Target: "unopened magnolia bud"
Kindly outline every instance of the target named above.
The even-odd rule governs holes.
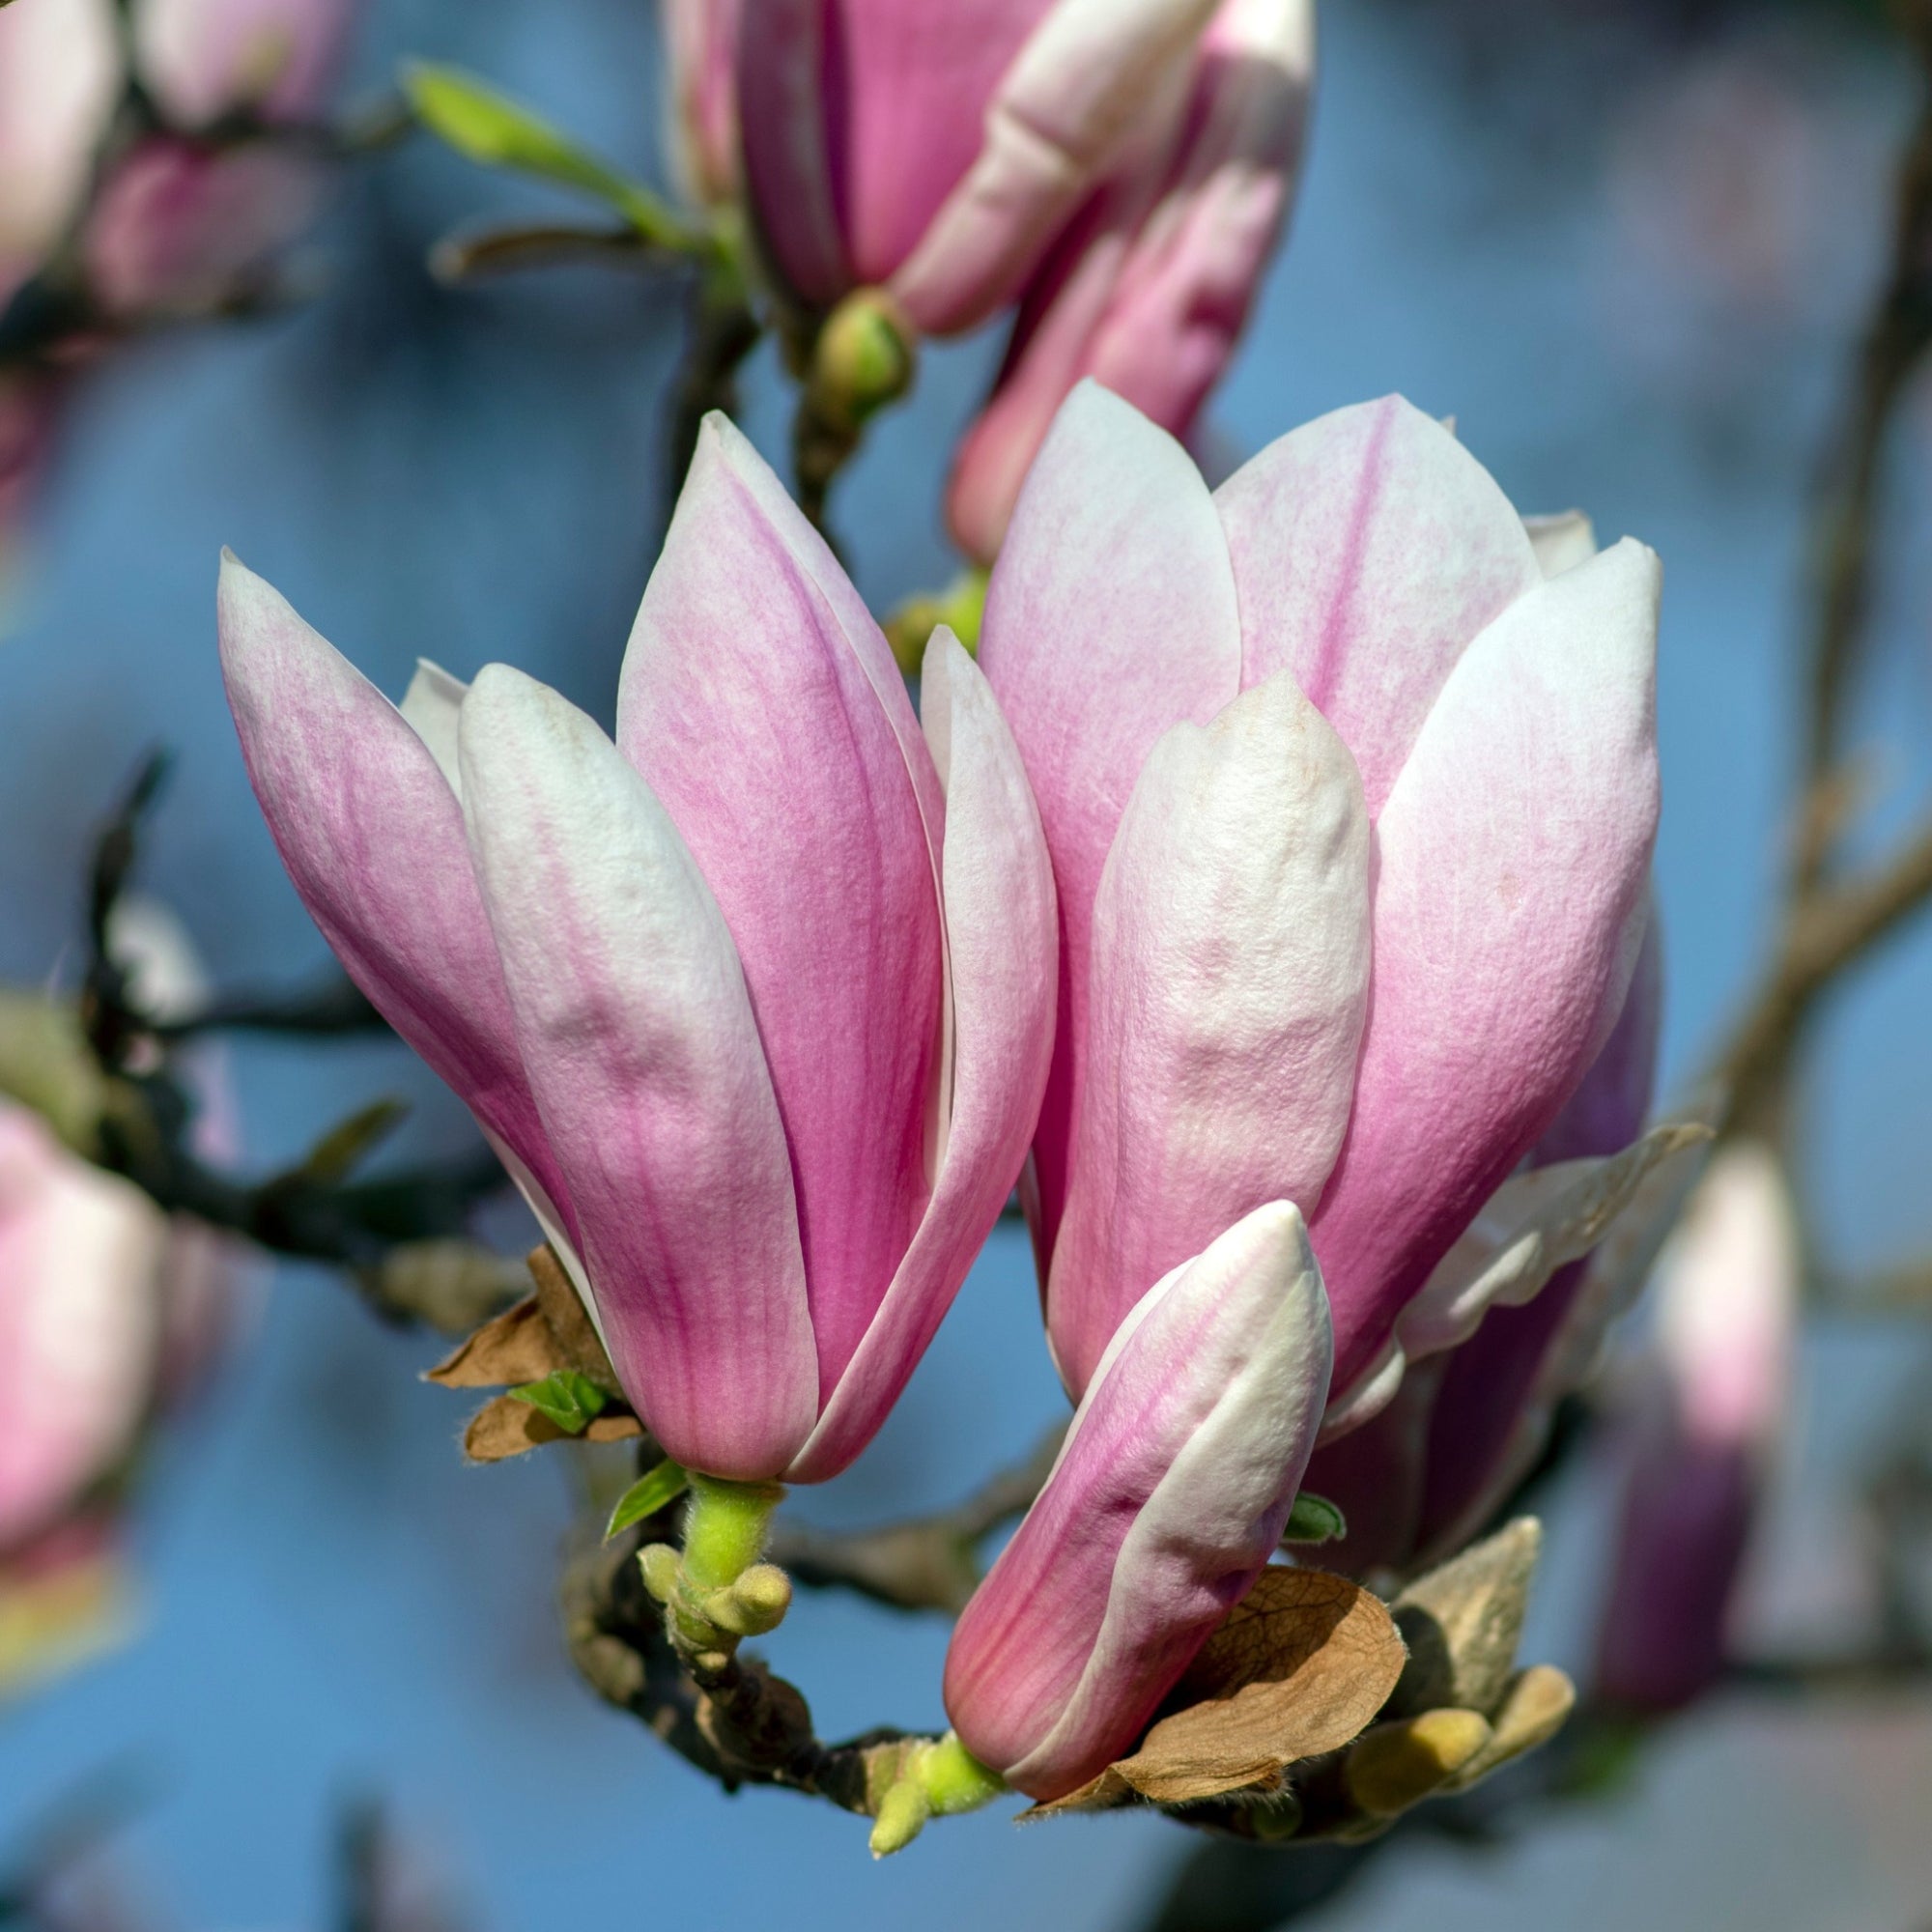
[[[1520,1673],[1511,1687],[1500,1709],[1492,1717],[1492,1734],[1487,1746],[1456,1774],[1448,1787],[1455,1790],[1467,1788],[1502,1765],[1545,1744],[1559,1730],[1577,1702],[1575,1688],[1565,1673],[1554,1666],[1538,1663]]]
[[[792,1586],[786,1573],[770,1563],[752,1566],[731,1584],[709,1594],[703,1601],[703,1613],[724,1632],[740,1636],[762,1635],[781,1624],[791,1604]]]
[[[869,1847],[876,1860],[901,1850],[920,1834],[930,1815],[929,1802],[917,1782],[908,1778],[893,1785],[882,1797],[869,1838]]]
[[[940,625],[949,628],[970,656],[977,651],[989,580],[989,572],[975,566],[962,573],[942,591],[913,596],[887,616],[882,628],[902,672],[910,677],[920,672],[929,639]]]
[[[861,289],[846,297],[832,312],[821,328],[812,352],[810,382],[814,405],[827,421],[855,429],[880,409],[907,393],[917,370],[917,334],[891,297],[880,289]]]
[[[1404,1811],[1455,1776],[1488,1745],[1492,1736],[1490,1723],[1479,1712],[1444,1707],[1412,1719],[1375,1726],[1350,1747],[1345,1769],[1349,1794],[1362,1810],[1376,1816],[1390,1817]]]
[[[679,1551],[670,1545],[656,1543],[644,1547],[639,1553],[639,1561],[646,1589],[655,1600],[661,1603],[668,1603],[676,1587],[680,1566]]]

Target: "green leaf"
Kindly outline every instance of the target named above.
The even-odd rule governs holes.
[[[1311,1492],[1304,1492],[1295,1497],[1283,1537],[1284,1542],[1316,1545],[1342,1538],[1348,1533],[1345,1515],[1335,1503]]]
[[[483,165],[509,169],[582,191],[615,207],[642,236],[663,247],[694,250],[700,241],[659,198],[527,108],[475,77],[454,68],[412,62],[404,67],[400,83],[419,121],[453,149]]]
[[[582,1374],[569,1369],[557,1371],[540,1380],[510,1388],[508,1395],[531,1406],[566,1434],[578,1435],[606,1408],[608,1399],[603,1390]]]
[[[661,1510],[685,1492],[690,1482],[686,1467],[668,1458],[629,1487],[614,1506],[605,1533],[606,1540]]]
[[[334,1185],[344,1180],[404,1119],[409,1110],[408,1102],[392,1097],[380,1098],[332,1128],[311,1149],[298,1169],[304,1178],[320,1185]]]

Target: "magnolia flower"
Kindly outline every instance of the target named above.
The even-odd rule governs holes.
[[[661,13],[672,99],[668,118],[673,169],[687,197],[701,208],[728,206],[740,193],[739,134],[734,67],[741,0],[663,0]]]
[[[1146,127],[1134,148],[1056,242],[1027,287],[996,388],[957,451],[948,492],[948,519],[961,547],[982,563],[996,555],[1021,484],[1059,406],[1079,380],[1090,376],[1186,441],[1207,397],[1230,360],[1293,198],[1306,125],[1314,57],[1313,0],[1224,0],[1201,45],[1185,113]]]
[[[1723,1664],[1731,1601],[1748,1546],[1768,1462],[1781,1432],[1788,1401],[1801,1267],[1797,1226],[1777,1158],[1761,1145],[1729,1146],[1715,1159],[1659,1269],[1652,1374],[1633,1433],[1614,1566],[1599,1641],[1596,1688],[1606,1702],[1651,1713],[1681,1707],[1715,1682]]]
[[[736,102],[750,212],[775,272],[803,307],[825,310],[856,287],[886,288],[916,328],[938,335],[968,329],[1014,298],[1055,237],[1141,132],[1180,113],[1197,47],[1216,10],[1216,0],[952,0],[943,8],[884,4],[877,0],[738,0]],[[680,28],[671,43],[688,75],[695,56],[715,75],[717,40]],[[716,86],[679,81],[681,99],[716,99]]]
[[[398,712],[260,581],[231,560],[223,567],[219,625],[229,691],[252,781],[292,879],[346,967],[382,1012],[472,1108],[574,1275],[628,1396],[671,1457],[716,1477],[820,1480],[845,1466],[872,1435],[923,1352],[1015,1179],[1037,1112],[1052,1034],[1055,944],[1051,873],[1019,759],[983,679],[948,632],[927,647],[921,726],[881,635],[832,555],[743,437],[718,415],[709,419],[625,657],[614,746],[588,718],[519,671],[492,665],[469,688],[426,666]]]
[[[1652,713],[1658,559],[1631,541],[1548,575],[1525,525],[1451,432],[1396,398],[1341,412],[1279,440],[1210,496],[1181,446],[1120,400],[1086,383],[1065,405],[1029,479],[990,584],[980,649],[1037,793],[1061,901],[1062,1018],[1027,1191],[1056,1359],[1070,1389],[1085,1389],[1114,1330],[1149,1283],[1261,1201],[1293,1200],[1305,1215],[1333,1307],[1335,1424],[1361,1420],[1393,1391],[1405,1361],[1466,1339],[1488,1296],[1534,1288],[1533,1257],[1571,1259],[1556,1240],[1451,1255],[1480,1210],[1557,1119],[1620,1015],[1642,936],[1659,795]],[[1552,567],[1579,545],[1544,532]]]
[[[39,1114],[0,1101],[0,1689],[71,1660],[110,1634],[120,1592],[121,1503],[130,1470],[153,1426],[196,1392],[230,1324],[240,1271],[233,1243],[198,1224],[165,1214],[129,1183],[92,1166],[61,1143]],[[111,940],[146,1009],[165,1017],[182,1011],[201,996],[200,971],[177,926],[159,908],[126,900],[117,911]],[[219,1065],[205,1057],[186,1070],[200,1100],[195,1144],[213,1153],[232,1137],[231,1100]]]
[[[320,157],[242,142],[204,143],[196,132],[242,110],[270,124],[299,119],[317,109],[341,50],[355,0],[136,0],[132,11],[136,74],[162,118],[166,131],[144,135],[117,156],[99,189],[100,205],[88,213],[82,251],[91,292],[110,311],[186,306],[204,300],[288,239],[311,214],[323,166]],[[125,76],[112,0],[40,0],[0,13],[0,301],[40,270],[80,216]]]
[[[1124,1318],[1098,1362],[1046,1486],[959,1619],[948,1654],[944,1685],[948,1714],[966,1747],[1022,1791],[1045,1801],[1076,1788],[1127,1750],[1208,1635],[1243,1595],[1278,1544],[1320,1422],[1331,1366],[1327,1303],[1300,1213],[1286,1202],[1261,1207],[1151,1289]]]
[[[161,107],[171,129],[137,141],[105,178],[88,225],[85,253],[89,285],[99,303],[116,313],[201,309],[219,301],[310,222],[320,200],[328,166],[321,153],[269,138],[210,144],[193,131],[244,110],[270,128],[315,114],[333,74],[354,12],[354,0],[139,0],[134,43],[141,76]]]
[[[0,10],[0,308],[40,268],[77,214],[89,184],[95,152],[114,102],[121,76],[111,8],[104,0],[39,0]]]

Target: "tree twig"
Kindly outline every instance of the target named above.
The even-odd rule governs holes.
[[[1040,1491],[1059,1452],[1065,1426],[1062,1423],[1049,1430],[1023,1462],[1000,1472],[953,1509],[861,1532],[832,1532],[780,1519],[774,1525],[771,1555],[799,1583],[816,1587],[843,1587],[897,1608],[941,1610],[956,1616],[981,1579],[976,1547],[999,1524],[1024,1513]]]
[[[1899,161],[1890,262],[1861,341],[1838,422],[1828,443],[1811,547],[1816,615],[1799,802],[1783,923],[1770,971],[1747,1002],[1717,1068],[1729,1097],[1723,1127],[1777,1138],[1794,1061],[1822,996],[1843,974],[1932,897],[1932,823],[1922,828],[1877,867],[1846,878],[1834,862],[1859,791],[1841,743],[1849,693],[1869,616],[1889,442],[1902,399],[1932,351],[1932,0],[1901,0],[1896,13],[1925,72],[1920,107]]]

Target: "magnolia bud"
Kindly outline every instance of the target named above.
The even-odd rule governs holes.
[[[810,380],[814,407],[828,423],[855,430],[881,408],[906,394],[917,373],[917,334],[890,295],[879,289],[860,289],[842,299],[823,324],[813,348]]]

